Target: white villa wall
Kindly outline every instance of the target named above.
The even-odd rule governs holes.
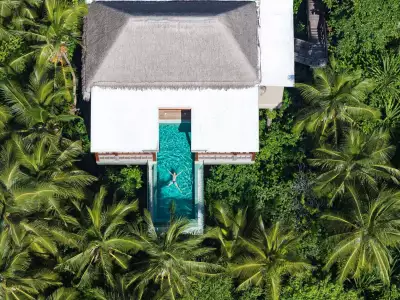
[[[91,152],[158,152],[159,130],[158,113],[159,109],[168,108],[191,109],[192,152],[259,152],[259,134],[258,87],[243,89],[215,90],[211,89],[201,90],[177,90],[165,89],[153,90],[149,89],[143,90],[115,89],[100,87],[93,87],[91,93]]]

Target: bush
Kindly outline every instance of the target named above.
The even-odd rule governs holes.
[[[226,165],[216,166],[211,169],[211,173],[206,182],[206,198],[209,208],[212,201],[221,200],[233,205],[241,204],[248,205],[251,200],[256,204],[258,209],[263,209],[268,201],[273,201],[276,193],[273,188],[279,184],[287,188],[287,182],[291,180],[294,172],[298,171],[298,166],[303,160],[305,156],[300,146],[300,137],[292,132],[293,117],[287,110],[291,102],[288,92],[285,90],[283,103],[281,108],[273,111],[264,110],[260,111],[260,151],[257,156],[255,164],[251,165],[236,165],[238,166]],[[267,120],[273,121],[269,128]]]
[[[23,45],[23,41],[21,37],[17,36],[11,36],[8,40],[4,39],[0,41],[0,64],[2,64],[13,54],[19,51]]]
[[[400,8],[400,1],[396,0],[379,1],[375,0],[364,0],[360,1],[348,0],[325,0],[325,2],[331,10],[329,16],[329,27],[333,30],[332,41],[335,47],[331,49],[340,59],[343,68],[351,67],[356,68],[362,66],[373,54],[385,52],[392,41],[400,38],[399,22]]]
[[[297,13],[299,9],[301,4],[302,4],[303,0],[294,0],[293,5],[293,10],[295,15]]]
[[[345,291],[340,283],[332,283],[329,279],[322,280],[318,280],[314,278],[305,281],[304,278],[295,278],[291,280],[283,287],[281,299],[284,300],[315,300],[319,299],[330,300],[356,300],[360,299],[360,295],[355,291],[351,290],[349,291]]]
[[[113,167],[109,165],[106,169],[106,174],[107,180],[105,181],[110,181],[115,187],[116,191],[120,191],[123,193],[122,198],[127,199],[131,199],[136,196],[137,190],[141,188],[143,184],[142,173],[138,166],[133,166],[121,167],[117,166]]]
[[[200,281],[192,285],[191,294],[187,295],[182,299],[186,300],[232,300],[234,299],[231,293],[234,289],[233,283],[231,278],[225,275],[224,276],[212,277],[208,277],[204,278]]]
[[[90,152],[90,142],[86,127],[83,119],[79,119],[77,120],[71,121],[63,124],[63,132],[66,137],[72,140],[80,140],[82,143],[82,148],[83,152],[88,153]]]

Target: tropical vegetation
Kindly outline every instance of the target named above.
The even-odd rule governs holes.
[[[296,64],[296,87],[286,89],[281,107],[271,111],[260,110],[260,150],[253,165],[226,165],[209,167],[205,173],[206,226],[204,235],[187,234],[188,221],[175,216],[172,208],[170,222],[166,228],[158,228],[143,204],[146,198],[143,169],[136,166],[98,166],[89,152],[89,140],[86,127],[88,110],[79,93],[82,23],[88,8],[82,0],[0,0],[0,299],[21,300],[125,299],[246,300],[277,299],[388,299],[400,299],[399,245],[400,241],[400,164],[398,146],[400,135],[400,2],[396,0],[325,0],[322,9],[327,17],[330,62],[327,67],[315,69]],[[305,1],[295,0],[294,4],[296,36],[304,37],[307,26]]]

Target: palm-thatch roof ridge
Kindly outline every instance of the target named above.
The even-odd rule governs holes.
[[[219,2],[203,1],[181,2],[138,2],[115,1],[111,2],[96,2],[90,5],[89,13],[85,20],[84,35],[83,88],[84,95],[89,98],[91,86],[98,85],[113,87],[146,88],[242,88],[256,85],[259,81],[259,63],[257,6],[255,2],[230,1]]]

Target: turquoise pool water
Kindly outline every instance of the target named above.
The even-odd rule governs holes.
[[[194,195],[194,156],[191,152],[191,123],[161,123],[159,126],[159,151],[157,155],[157,179],[156,198],[154,212],[156,222],[167,222],[170,218],[170,209],[173,201],[175,205],[175,215],[191,219],[195,218]],[[177,182],[179,189],[173,184],[170,185],[173,176],[168,172],[180,174],[177,178]]]

